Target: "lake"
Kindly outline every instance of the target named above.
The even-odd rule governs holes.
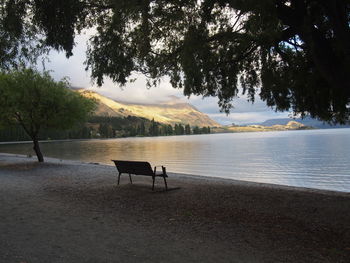
[[[86,162],[97,162],[112,165],[111,159],[130,160],[140,160],[149,161],[153,165],[166,165],[168,172],[173,172],[258,182],[350,192],[350,129],[327,129],[319,130],[241,133],[179,136],[159,137],[127,138],[100,140],[70,141],[41,143],[42,149],[45,156],[72,160],[80,160]],[[33,154],[31,144],[24,144],[0,144],[0,152],[23,154]]]

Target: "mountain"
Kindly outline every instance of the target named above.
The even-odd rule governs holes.
[[[308,126],[321,129],[334,128],[350,128],[350,125],[342,125],[336,124],[338,125],[333,125],[308,117],[303,118],[305,119],[298,118],[294,120],[296,121],[305,125],[306,126]],[[259,125],[261,125],[265,126],[280,125],[285,125],[292,120],[293,120],[295,119],[288,118],[284,118],[282,119],[269,119]]]
[[[244,126],[235,125],[233,126],[224,126],[212,129],[212,132],[217,133],[241,132],[252,132],[273,131],[279,131],[294,130],[298,130],[313,129],[310,127],[298,122],[289,120],[290,121],[284,124],[265,125],[259,124],[255,124]]]
[[[156,121],[161,123],[174,125],[179,123],[202,127],[207,126],[213,127],[214,126],[222,126],[211,119],[205,114],[196,109],[195,107],[187,103],[183,102],[178,98],[173,96],[169,101],[157,104],[134,104],[116,101],[95,92],[82,89],[79,89],[78,92],[87,97],[96,99],[98,102],[98,106],[96,111],[96,115],[101,116],[125,117],[130,116],[142,117],[150,120],[154,119]]]

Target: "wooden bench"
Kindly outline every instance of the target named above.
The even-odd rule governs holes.
[[[116,166],[117,169],[119,173],[118,176],[118,186],[120,182],[120,177],[122,173],[130,174],[129,175],[130,183],[132,184],[131,174],[136,175],[151,176],[153,181],[152,187],[152,191],[154,191],[155,177],[163,177],[165,185],[165,190],[167,191],[168,189],[166,179],[166,177],[168,177],[166,173],[166,167],[162,166],[161,165],[162,171],[161,173],[157,173],[156,169],[161,166],[155,166],[153,170],[149,162],[132,161],[112,160]]]

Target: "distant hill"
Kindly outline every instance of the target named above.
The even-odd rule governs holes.
[[[270,119],[262,123],[259,124],[265,126],[281,125],[285,125],[289,122],[293,120],[305,125],[306,126],[310,126],[316,128],[322,129],[335,128],[350,128],[350,125],[333,125],[308,117],[307,117],[303,119],[299,118],[295,119],[288,118],[276,119]]]
[[[264,125],[260,124],[255,124],[244,126],[237,126],[239,125],[221,127],[215,128],[212,129],[212,132],[217,133],[243,132],[247,132],[278,131],[297,130],[301,130],[312,129],[311,127],[295,121],[291,121],[289,118],[289,121],[285,124]]]
[[[95,92],[82,89],[78,89],[78,92],[87,97],[94,98],[98,101],[98,107],[96,111],[96,115],[101,116],[123,117],[132,116],[145,118],[150,120],[154,119],[156,122],[174,125],[179,123],[186,124],[193,126],[204,127],[222,126],[208,117],[209,116],[201,112],[188,103],[183,102],[176,97],[171,97],[169,101],[158,104],[134,104],[116,101],[99,94]]]

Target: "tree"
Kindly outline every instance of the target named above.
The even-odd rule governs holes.
[[[182,124],[175,124],[174,129],[174,134],[177,135],[184,135],[185,130]]]
[[[95,101],[84,97],[68,88],[68,83],[64,80],[56,82],[51,78],[48,72],[40,73],[31,69],[20,69],[22,70],[5,73],[0,73],[0,121],[2,125],[14,125],[19,124],[31,138],[34,146],[33,148],[37,156],[39,162],[43,162],[44,159],[40,149],[39,140],[39,132],[44,129],[68,129],[78,122],[83,122],[87,117],[95,108]]]
[[[183,135],[185,134],[185,129],[183,125],[181,124],[179,124],[179,126],[180,134]]]
[[[159,134],[159,132],[158,123],[154,121],[154,117],[151,122],[151,124],[149,128],[149,135],[152,136],[158,136]]]
[[[183,87],[185,95],[217,96],[222,110],[229,112],[232,106],[232,101],[240,92],[248,94],[249,101],[254,101],[256,93],[271,107],[278,111],[291,110],[295,113],[308,114],[323,120],[343,123],[348,121],[350,116],[350,28],[350,0],[344,0],[206,0],[199,1],[157,0],[140,1],[88,0],[69,0],[65,1],[45,0],[3,0],[0,6],[1,36],[6,36],[1,39],[0,61],[3,68],[19,56],[25,57],[33,52],[25,52],[20,47],[27,46],[32,47],[34,43],[42,43],[43,48],[52,48],[65,51],[68,56],[72,54],[75,33],[85,28],[96,27],[96,35],[92,37],[87,54],[87,67],[98,84],[102,85],[104,78],[109,76],[115,83],[125,84],[132,72],[138,71],[147,75],[151,84],[165,76],[169,76],[173,87]],[[27,25],[31,18],[35,26]]]
[[[181,133],[180,134],[180,129],[179,124],[175,124],[174,129],[174,134],[176,135],[180,135]]]
[[[98,130],[99,134],[100,132],[101,137],[106,138],[112,138],[114,137],[114,133],[112,128],[110,124],[108,123],[100,123]]]
[[[189,124],[186,124],[185,127],[185,133],[186,135],[190,135],[191,133],[191,128]]]
[[[201,132],[200,133],[200,128],[198,126],[194,126],[196,127],[193,127],[193,134],[200,134]]]
[[[139,135],[144,136],[145,136],[145,130],[146,132],[144,121],[141,121],[139,133]]]
[[[174,133],[173,127],[169,124],[167,126],[167,135],[173,135]]]

